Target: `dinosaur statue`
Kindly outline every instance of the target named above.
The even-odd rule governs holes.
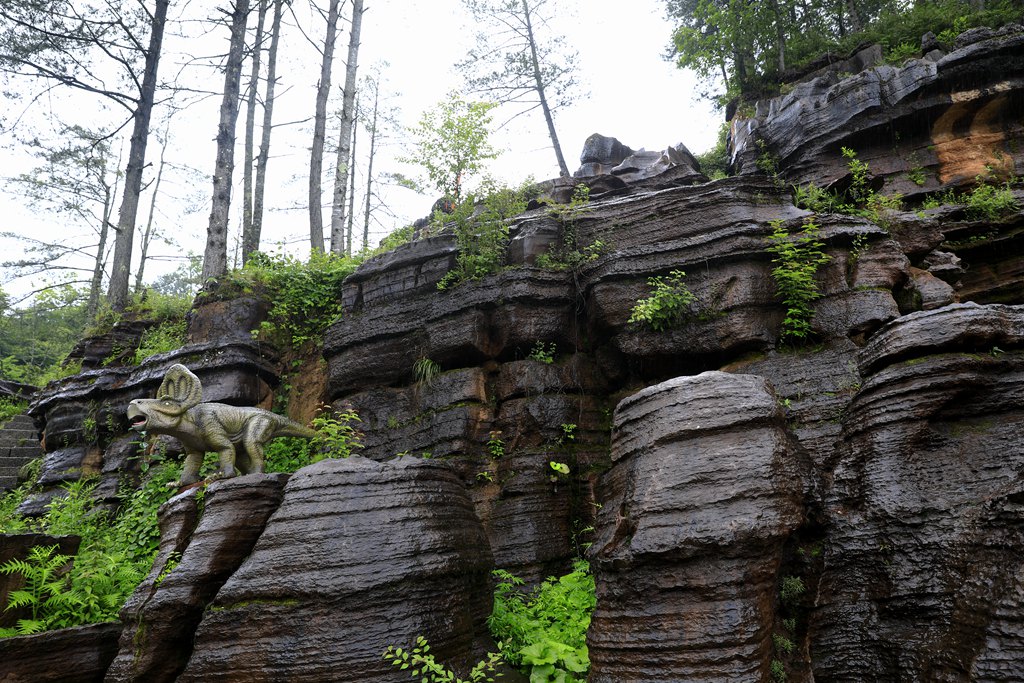
[[[130,402],[126,415],[132,429],[153,434],[168,434],[180,440],[187,451],[181,478],[174,486],[186,486],[197,482],[202,461],[207,450],[219,454],[220,476],[227,478],[237,475],[236,467],[244,473],[258,473],[264,470],[264,445],[277,436],[314,437],[316,432],[280,415],[256,407],[240,407],[218,403],[201,403],[202,387],[199,378],[181,364],[175,364],[167,371],[154,399],[136,399]]]

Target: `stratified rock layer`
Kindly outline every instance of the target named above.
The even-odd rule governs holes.
[[[811,657],[816,681],[876,680],[1003,681],[1024,679],[1024,621],[1020,609],[1024,592],[1024,334],[1024,306],[955,305],[902,317],[879,331],[860,354],[865,381],[844,418],[833,488],[827,495],[824,568],[811,623]]]
[[[602,479],[597,539],[591,550],[599,596],[588,637],[593,682],[660,681],[767,681],[778,569],[785,541],[803,519],[803,478],[799,459],[787,437],[783,416],[771,387],[760,377],[710,372],[691,377],[682,377],[649,387],[622,401],[616,409],[611,471]]]
[[[407,646],[417,634],[427,637],[434,649],[462,665],[476,654],[490,607],[489,574],[492,563],[486,540],[462,483],[442,464],[406,457],[382,465],[359,456],[344,460],[325,460],[296,472],[288,483],[281,506],[268,523],[250,557],[220,591],[196,633],[194,652],[180,681],[236,681],[399,681],[408,678],[380,658],[388,645]]]
[[[104,673],[117,650],[117,641],[121,628],[121,623],[104,623],[0,640],[0,681],[8,683],[98,683],[103,680]]]
[[[170,501],[161,509],[161,534],[163,545],[151,573],[131,598],[121,616],[128,624],[121,638],[121,649],[105,679],[110,682],[162,683],[174,681],[184,668],[190,655],[194,633],[208,604],[220,588],[250,553],[270,514],[277,509],[288,474],[253,474],[211,484],[206,491],[201,522],[189,535],[195,514],[195,489]]]

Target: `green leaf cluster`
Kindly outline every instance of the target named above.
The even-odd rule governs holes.
[[[585,681],[589,666],[586,633],[596,601],[594,580],[586,560],[576,560],[572,572],[559,578],[551,577],[533,591],[524,591],[521,579],[501,569],[494,572],[499,581],[495,591],[494,608],[487,623],[506,661],[529,672],[531,683],[577,683]]]
[[[383,658],[403,671],[408,671],[412,678],[418,678],[421,683],[493,683],[494,679],[503,675],[495,670],[500,664],[501,658],[498,653],[488,653],[487,657],[473,667],[467,678],[461,678],[451,669],[436,661],[434,655],[430,653],[430,645],[424,637],[417,636],[415,645],[408,649],[391,646],[382,654]]]
[[[27,410],[28,402],[24,400],[13,397],[0,397],[0,427],[15,416],[23,414]]]
[[[444,291],[463,282],[480,278],[497,272],[504,266],[509,235],[509,219],[523,212],[527,205],[527,197],[533,185],[532,181],[528,181],[518,188],[497,187],[490,183],[485,184],[480,191],[481,195],[471,194],[456,207],[454,214],[435,216],[436,221],[451,220],[458,248],[456,264],[437,284],[438,289]]]
[[[355,427],[353,423],[360,422],[358,414],[351,410],[334,413],[328,408],[312,419],[310,424],[317,435],[310,439],[291,437],[279,437],[270,442],[265,449],[265,471],[291,473],[306,466],[327,458],[349,458],[355,449],[363,448],[362,435]]]
[[[272,304],[269,315],[258,331],[257,335],[280,345],[296,348],[308,343],[318,343],[325,329],[342,316],[342,306],[340,292],[342,283],[359,265],[360,259],[340,256],[330,253],[314,252],[306,263],[289,255],[269,255],[257,252],[251,255],[245,266],[224,276],[219,295],[228,296],[259,291],[265,294]]]
[[[184,318],[167,320],[146,330],[142,335],[139,346],[136,350],[133,359],[136,365],[141,364],[145,359],[157,354],[167,352],[181,348],[187,342],[186,331],[186,322]]]
[[[683,282],[685,271],[673,270],[666,277],[658,276],[649,278],[647,282],[654,290],[650,297],[637,301],[631,312],[628,323],[645,323],[656,331],[663,331],[681,323],[695,298]]]
[[[852,149],[842,146],[841,153],[850,172],[850,183],[845,192],[830,192],[811,183],[806,185],[793,187],[793,201],[796,206],[818,213],[837,213],[860,216],[885,227],[884,210],[900,210],[902,206],[902,195],[885,195],[875,192],[871,187],[869,165],[858,158],[857,153]]]
[[[807,340],[811,333],[811,320],[815,314],[811,304],[821,296],[815,278],[819,268],[830,261],[830,257],[823,252],[824,244],[819,238],[819,228],[811,219],[805,220],[799,232],[791,234],[781,219],[771,223],[772,231],[769,240],[768,252],[774,255],[772,276],[776,284],[776,289],[787,309],[782,328],[781,340],[801,343]]]
[[[157,510],[173,493],[165,484],[179,477],[178,465],[164,464],[149,470],[149,477],[140,488],[126,495],[119,514],[114,516],[99,508],[93,494],[97,482],[88,478],[64,485],[64,496],[55,498],[48,504],[46,515],[37,520],[24,518],[16,514],[16,507],[29,491],[27,485],[0,498],[0,531],[6,533],[31,531],[56,535],[76,535],[82,537],[78,554],[72,558],[56,554],[57,547],[36,546],[25,561],[11,561],[0,567],[0,573],[22,573],[26,582],[25,592],[10,597],[7,607],[31,606],[32,614],[13,628],[0,631],[1,638],[47,630],[115,620],[122,605],[149,571],[158,548],[159,536]]]
[[[930,197],[923,203],[922,208],[931,209],[946,204],[959,204],[964,205],[968,219],[995,221],[1020,208],[1011,188],[1016,179],[1011,178],[1002,183],[995,182],[992,173],[976,176],[976,186],[968,191],[959,193],[952,189]]]

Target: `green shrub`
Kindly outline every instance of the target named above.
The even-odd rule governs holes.
[[[783,322],[781,340],[800,343],[806,341],[811,332],[811,320],[815,312],[810,304],[821,296],[815,278],[819,268],[830,261],[830,257],[823,251],[824,243],[819,240],[819,227],[809,219],[803,223],[801,232],[791,235],[781,219],[770,223],[773,231],[769,238],[768,252],[774,255],[772,262],[777,265],[771,270],[778,294],[787,308]]]
[[[522,590],[523,581],[502,569],[494,572],[499,581],[495,591],[494,606],[488,624],[504,658],[511,664],[529,670],[531,681],[562,681],[566,683],[585,681],[589,665],[586,636],[595,602],[595,583],[585,560],[576,560],[571,573],[559,578],[551,577],[532,592]]]
[[[485,184],[477,193],[471,194],[457,206],[453,214],[437,216],[436,221],[452,221],[458,250],[455,268],[448,272],[436,286],[443,291],[462,283],[496,273],[504,266],[506,249],[508,241],[509,219],[523,212],[527,204],[526,198],[533,184],[530,180],[517,189],[495,187],[490,183]]]
[[[186,344],[186,322],[183,318],[169,320],[146,330],[141,337],[139,346],[136,350],[134,356],[134,364],[139,365],[147,358],[154,355],[178,349]]]
[[[1,426],[15,416],[23,414],[28,409],[28,402],[24,400],[12,397],[4,397],[0,399],[0,426]]]
[[[727,177],[729,170],[728,138],[730,127],[729,122],[724,122],[719,129],[716,144],[706,152],[695,156],[701,171],[705,175],[711,180],[715,180]]]
[[[358,267],[359,260],[335,255],[330,253],[314,252],[306,263],[288,255],[276,256],[254,253],[242,269],[228,273],[221,281],[223,295],[262,291],[272,303],[268,318],[260,327],[258,335],[277,344],[296,348],[320,340],[324,331],[342,315],[340,290],[342,282]]]
[[[270,442],[265,449],[265,472],[294,472],[301,468],[327,458],[348,458],[355,449],[362,448],[361,435],[352,423],[361,421],[355,411],[343,411],[333,416],[329,407],[311,420],[311,425],[317,435],[310,439],[291,437],[280,437]]]
[[[797,603],[806,591],[805,585],[800,577],[794,576],[784,576],[780,584],[779,595],[781,602],[785,605],[791,607]]]
[[[495,678],[502,675],[495,670],[500,663],[500,655],[496,653],[488,653],[487,658],[476,664],[465,679],[458,676],[455,672],[436,661],[425,638],[417,636],[415,645],[410,649],[391,646],[383,653],[383,658],[402,670],[408,670],[411,677],[416,678],[422,683],[493,683]]]
[[[680,323],[695,299],[683,282],[685,271],[673,270],[665,277],[660,276],[649,278],[647,282],[654,290],[650,297],[638,301],[631,311],[628,323],[647,323],[654,331],[662,331]]]
[[[552,364],[557,351],[557,347],[555,343],[546,344],[541,341],[537,341],[528,356],[529,359],[546,364]]]
[[[27,564],[5,565],[0,571],[22,573],[31,586],[31,595],[12,596],[8,606],[32,605],[33,617],[13,630],[0,631],[0,637],[115,620],[123,603],[149,571],[157,550],[159,539],[157,509],[174,494],[165,484],[180,477],[180,466],[166,463],[149,470],[149,476],[141,487],[127,495],[117,516],[113,518],[98,508],[93,495],[96,484],[95,480],[85,479],[65,485],[65,496],[52,499],[45,515],[41,520],[21,522],[22,529],[57,535],[76,535],[81,537],[80,549],[68,571],[58,570],[66,565],[70,558],[55,555],[56,548],[34,547]],[[19,525],[11,520],[17,516],[6,501],[23,495],[6,495],[0,505],[0,522],[8,533]]]

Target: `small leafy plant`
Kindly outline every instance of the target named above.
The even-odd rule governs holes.
[[[389,646],[382,657],[401,670],[407,670],[412,678],[417,678],[422,683],[491,683],[503,674],[496,671],[501,661],[501,655],[497,653],[488,653],[487,657],[473,667],[467,678],[461,678],[451,669],[436,661],[434,655],[430,653],[430,647],[425,637],[417,636],[416,643],[411,649]]]
[[[331,407],[324,405],[319,414],[311,420],[310,424],[317,435],[310,439],[291,437],[280,437],[270,442],[265,449],[265,472],[294,472],[301,468],[327,458],[346,458],[351,456],[355,449],[363,448],[362,435],[353,424],[361,421],[356,412],[352,410],[345,410],[335,413]]]
[[[494,430],[489,433],[489,438],[487,444],[488,452],[492,458],[499,458],[505,456],[505,444],[501,438],[502,432],[499,430]]]
[[[59,554],[57,545],[31,547],[26,560],[12,559],[0,566],[0,573],[8,575],[18,573],[24,577],[24,587],[10,593],[6,609],[27,608],[31,616],[18,620],[15,627],[0,629],[0,637],[7,637],[32,634],[47,630],[56,615],[74,604],[68,589],[67,568],[73,556]]]
[[[830,261],[830,257],[823,252],[824,244],[819,238],[819,227],[808,218],[803,224],[799,233],[790,234],[781,219],[771,222],[772,233],[769,237],[768,252],[774,255],[772,263],[776,264],[772,271],[778,293],[787,309],[783,322],[781,338],[785,341],[805,342],[811,333],[811,320],[815,312],[810,304],[821,296],[814,278],[819,268]]]
[[[684,317],[695,298],[683,282],[686,273],[681,270],[672,270],[668,275],[649,278],[647,282],[654,290],[650,297],[638,301],[631,311],[628,323],[645,323],[656,331],[662,331],[680,323]]]
[[[537,341],[528,356],[529,359],[547,364],[552,364],[557,350],[557,345],[553,342],[546,344],[541,341]]]
[[[559,578],[551,577],[533,591],[523,591],[523,580],[502,569],[494,572],[499,582],[495,591],[494,607],[488,622],[492,634],[499,643],[499,649],[506,661],[527,671],[532,682],[578,683],[585,680],[589,666],[586,633],[596,601],[594,580],[586,560],[576,560],[572,572]]]
[[[415,362],[413,366],[413,375],[417,384],[429,387],[432,383],[434,379],[441,371],[441,366],[436,362],[426,357],[422,357]]]

